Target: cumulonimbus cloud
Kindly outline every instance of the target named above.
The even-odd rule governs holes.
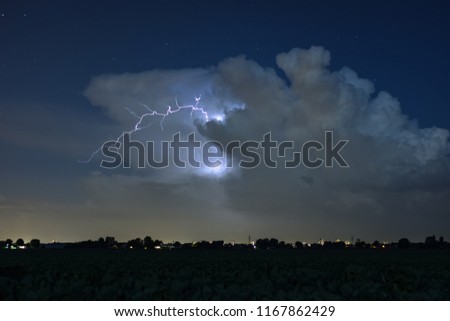
[[[213,181],[221,192],[221,203],[216,205],[215,212],[232,210],[240,214],[250,227],[261,233],[285,229],[283,233],[292,236],[314,230],[329,236],[336,235],[335,227],[342,234],[364,233],[368,235],[383,235],[396,237],[395,230],[407,220],[424,221],[422,228],[436,231],[450,226],[449,131],[441,128],[422,128],[402,113],[399,101],[385,91],[377,91],[372,82],[359,76],[347,66],[335,72],[329,69],[330,53],[320,46],[307,49],[293,49],[276,57],[277,69],[264,67],[242,56],[227,59],[210,68],[174,70],[156,70],[133,74],[97,76],[92,80],[85,93],[92,104],[105,108],[111,117],[122,124],[126,130],[136,121],[123,107],[131,108],[139,114],[141,103],[164,110],[167,104],[173,104],[175,97],[182,102],[192,102],[195,96],[202,95],[201,103],[210,114],[224,114],[225,122],[206,122],[182,113],[166,120],[164,131],[157,124],[138,133],[137,138],[145,140],[168,140],[173,133],[195,131],[205,139],[217,140],[225,143],[234,140],[260,140],[263,134],[270,131],[277,140],[290,140],[300,144],[310,139],[322,139],[324,131],[332,130],[337,138],[350,140],[344,152],[351,168],[291,169],[270,169],[263,167],[245,171]],[[424,232],[416,223],[409,233],[417,235]],[[366,222],[367,229],[353,232],[354,226],[360,226],[362,221]],[[297,223],[286,229],[285,224],[277,223],[290,219]],[[203,179],[191,179],[188,184],[204,184]],[[171,183],[177,180],[173,175],[167,175]],[[158,175],[158,184],[166,177]],[[133,175],[146,176],[141,171]],[[145,188],[151,189],[152,184],[148,183]],[[173,168],[173,174],[181,170]],[[148,176],[150,183],[153,176]]]

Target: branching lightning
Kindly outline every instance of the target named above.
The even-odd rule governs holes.
[[[139,115],[127,107],[124,108],[138,120],[135,125],[134,128],[128,131],[124,131],[115,141],[118,142],[122,139],[125,134],[132,134],[143,129],[150,127],[154,122],[151,122],[147,125],[142,125],[145,119],[155,117],[161,117],[160,124],[162,130],[164,129],[163,125],[165,118],[172,114],[173,114],[185,109],[190,110],[191,118],[194,112],[200,112],[206,121],[210,120],[209,119],[208,114],[204,109],[205,108],[199,106],[201,96],[197,96],[195,99],[195,104],[187,105],[179,105],[177,98],[175,98],[175,107],[168,105],[166,112],[158,112],[150,108],[144,104],[140,104],[149,112]],[[101,145],[97,150],[94,151],[88,159],[83,161],[79,161],[79,163],[83,163],[85,164],[91,162],[94,157],[101,151],[102,147]]]

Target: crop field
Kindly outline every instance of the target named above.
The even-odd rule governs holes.
[[[445,250],[374,250],[370,249],[332,250],[179,250],[165,251],[124,250],[50,250],[0,251],[0,299],[5,300],[420,300],[450,300],[450,252]]]

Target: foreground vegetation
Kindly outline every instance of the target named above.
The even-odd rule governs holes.
[[[450,251],[441,249],[430,250],[418,249],[352,249],[252,250],[248,249],[236,250],[171,250],[164,251],[82,249],[57,250],[0,251],[0,299],[5,300],[420,300],[450,300]]]

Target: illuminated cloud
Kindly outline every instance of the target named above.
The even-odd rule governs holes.
[[[196,95],[202,95],[201,103],[214,120],[207,122],[198,115],[191,118],[188,113],[180,113],[164,121],[164,130],[154,125],[138,133],[137,139],[158,141],[167,140],[178,130],[185,135],[195,130],[205,140],[216,140],[225,144],[232,140],[261,140],[263,134],[270,131],[276,140],[291,140],[300,145],[310,139],[322,140],[324,130],[332,130],[337,138],[351,140],[344,152],[351,168],[291,169],[270,169],[263,167],[250,170],[231,170],[237,175],[221,175],[220,179],[211,172],[199,181],[195,177],[196,171],[171,168],[162,173],[148,170],[132,172],[138,185],[148,192],[146,201],[152,201],[153,182],[174,184],[173,190],[183,189],[186,184],[193,190],[205,192],[201,187],[206,181],[212,198],[220,198],[221,202],[213,206],[215,213],[231,210],[239,215],[251,233],[266,233],[285,234],[294,239],[304,233],[308,238],[318,236],[307,231],[322,231],[323,236],[334,237],[338,225],[342,237],[356,232],[375,236],[381,234],[394,237],[406,218],[420,222],[412,227],[410,233],[416,233],[425,226],[439,230],[443,224],[432,223],[446,215],[450,197],[449,166],[449,131],[438,128],[421,128],[401,112],[400,103],[386,91],[377,91],[372,82],[361,78],[347,66],[335,72],[329,69],[330,53],[321,47],[312,47],[308,50],[296,49],[277,55],[276,61],[279,71],[264,67],[242,56],[223,60],[218,66],[206,69],[164,70],[149,71],[137,74],[105,75],[94,78],[85,93],[91,102],[106,109],[109,115],[126,129],[132,127],[135,120],[124,107],[143,113],[140,102],[163,110],[176,99],[190,104]],[[187,207],[184,199],[180,199],[178,211],[183,212]],[[91,177],[90,186],[95,186],[97,178]],[[286,220],[296,222],[286,226]],[[102,181],[108,180],[107,172]]]

